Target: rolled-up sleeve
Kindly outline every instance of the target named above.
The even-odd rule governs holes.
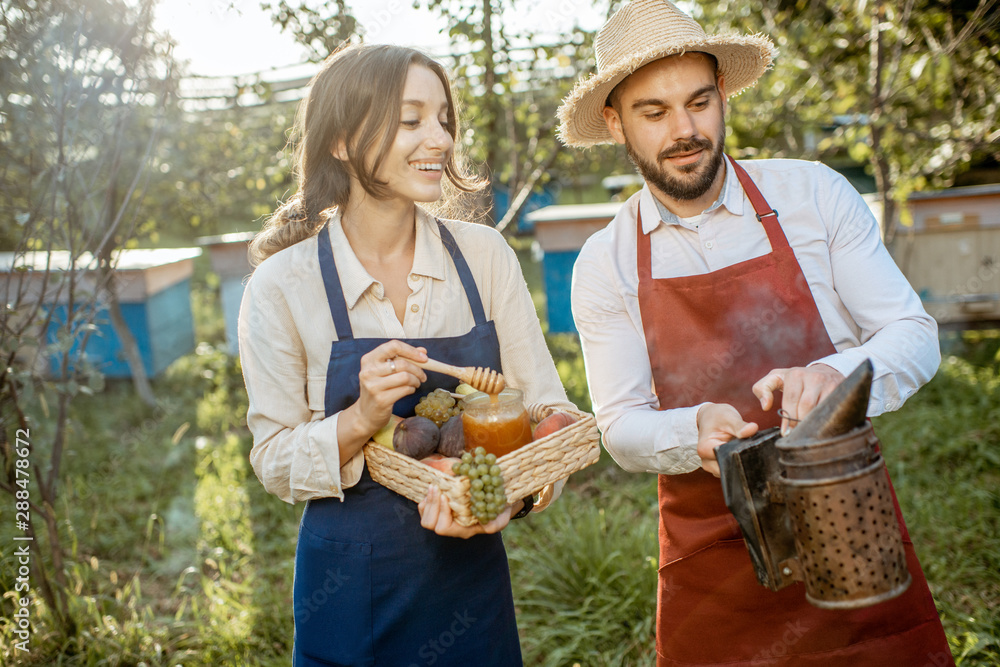
[[[247,420],[254,442],[250,456],[252,467],[267,491],[290,503],[321,497],[342,496],[336,415],[326,418],[310,409],[307,393],[307,360],[304,346],[293,324],[293,319],[282,293],[256,276],[247,285],[241,305],[238,330],[240,355],[249,401]]]
[[[626,310],[625,297],[609,276],[615,275],[609,250],[596,238],[588,242],[581,251],[573,270],[571,302],[575,323],[580,335],[588,384],[604,446],[622,468],[631,472],[650,472],[662,474],[681,474],[698,469],[701,463],[696,451],[697,439],[697,405],[661,411],[652,387],[652,375],[643,332]]]

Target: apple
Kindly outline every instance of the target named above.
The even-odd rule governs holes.
[[[422,462],[448,475],[454,475],[453,467],[456,462],[460,462],[460,459],[453,457],[448,457],[435,453],[419,460]]]
[[[566,412],[555,412],[538,423],[533,432],[533,440],[538,440],[552,434],[565,427],[578,421],[578,418]]]

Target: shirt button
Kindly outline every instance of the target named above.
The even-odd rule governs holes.
[[[708,249],[712,249],[714,246],[714,241],[710,240],[705,243],[705,247]]]
[[[419,311],[419,306],[415,304],[414,304],[412,305],[411,306],[411,312],[416,313]]]

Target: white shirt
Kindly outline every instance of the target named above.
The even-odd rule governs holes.
[[[326,417],[324,402],[331,341],[338,340],[319,267],[316,236],[274,254],[257,267],[245,289],[238,324],[240,355],[249,401],[247,421],[254,439],[249,461],[266,489],[289,503],[324,497],[344,498],[343,491],[359,482],[365,460],[360,452],[347,461],[340,461],[337,434],[338,413]],[[457,270],[442,242],[435,220],[418,208],[413,265],[408,280],[411,289],[403,322],[399,321],[381,283],[372,277],[356,257],[335,214],[322,232],[329,235],[355,338],[426,338],[465,335],[474,325],[474,318]],[[515,253],[495,229],[481,225],[443,219],[461,249],[479,289],[487,319],[495,322],[501,349],[501,359],[506,383],[523,391],[525,404],[536,402],[563,408],[571,408],[548,350]],[[541,507],[559,494],[548,492]]]
[[[767,236],[727,159],[726,178],[718,201],[699,217],[684,222],[659,205],[647,186],[630,198],[607,227],[593,235],[584,245],[573,269],[572,306],[582,345],[593,406],[606,448],[621,467],[629,471],[681,474],[701,467],[697,452],[696,405],[658,412],[637,295],[636,216],[641,209],[643,233],[650,234],[652,278],[657,279],[704,274],[771,252]],[[868,415],[895,410],[934,375],[940,363],[937,327],[881,242],[877,223],[863,199],[840,174],[821,164],[795,160],[756,160],[740,162],[773,208],[809,286],[823,322],[837,353],[813,362],[831,366],[846,376],[867,358],[875,367]]]

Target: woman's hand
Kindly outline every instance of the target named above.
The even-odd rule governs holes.
[[[697,413],[698,440],[697,447],[697,452],[702,461],[702,468],[716,477],[720,477],[720,471],[715,452],[715,448],[735,438],[748,438],[758,431],[758,424],[750,422],[745,422],[734,407],[726,404],[717,404],[709,403],[702,406]]]
[[[337,433],[340,458],[342,464],[357,454],[374,433],[388,423],[395,401],[413,393],[427,379],[424,371],[413,363],[427,361],[426,349],[414,347],[397,340],[392,340],[377,347],[361,358],[359,377],[360,393],[358,400],[338,414]]]
[[[389,421],[395,401],[415,392],[426,379],[425,371],[412,362],[423,362],[427,360],[426,349],[413,347],[396,339],[379,346],[361,357],[359,377],[360,393],[358,401],[350,407],[355,409],[359,427],[370,436]]]
[[[432,484],[428,490],[428,494],[418,505],[422,526],[440,535],[466,539],[476,534],[492,534],[500,531],[508,525],[514,507],[508,505],[495,519],[484,525],[477,523],[469,527],[463,526],[453,521],[451,509],[447,499],[437,486]]]

